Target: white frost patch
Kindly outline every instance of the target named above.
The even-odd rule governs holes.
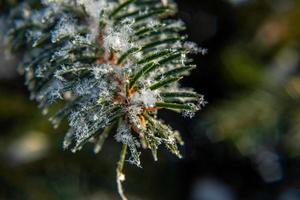
[[[190,52],[195,54],[199,53],[203,55],[207,54],[208,50],[205,48],[199,47],[196,43],[188,41],[189,42],[185,42],[184,45],[184,47],[188,49]]]
[[[75,36],[76,34],[76,29],[75,20],[71,17],[67,15],[62,15],[62,16],[59,21],[56,25],[55,29],[56,30],[52,31],[51,39],[52,43],[56,43],[57,42],[63,38],[67,36],[69,37],[71,36]]]
[[[99,0],[77,0],[78,4],[82,5],[85,9],[86,13],[90,16],[89,23],[89,25],[92,37],[95,40],[99,33],[99,22],[101,13],[105,10],[109,10],[109,3],[108,5],[107,1]]]
[[[94,76],[96,79],[100,79],[104,76],[109,74],[110,73],[114,71],[112,70],[114,70],[112,65],[108,64],[103,64],[101,65],[95,65],[93,68],[93,72]]]
[[[131,28],[131,24],[127,22],[123,22],[122,26],[119,28],[108,27],[106,35],[104,39],[104,47],[108,50],[112,50],[120,52],[125,52],[131,48],[133,47],[133,45],[130,40],[130,37],[133,33],[133,29]]]
[[[131,155],[128,161],[129,162],[132,164],[134,164],[139,167],[141,167],[140,162],[140,153],[137,149],[139,146],[140,148],[140,143],[132,136],[131,131],[128,124],[123,123],[118,127],[117,132],[117,133],[115,136],[116,141],[128,145]]]
[[[142,103],[147,107],[154,107],[155,104],[158,100],[158,95],[156,91],[153,91],[149,89],[143,88],[140,92],[136,92],[134,96],[133,97],[133,101],[137,103]]]

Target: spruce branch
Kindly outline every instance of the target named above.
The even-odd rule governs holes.
[[[106,139],[116,127],[115,139],[123,145],[117,168],[117,180],[119,195],[126,200],[121,183],[126,179],[123,170],[128,150],[129,156],[127,161],[140,167],[140,148],[150,149],[155,160],[157,160],[157,150],[160,145],[165,145],[175,156],[182,157],[177,146],[183,144],[180,134],[157,117],[158,110],[167,109],[182,112],[184,116],[192,117],[204,104],[203,96],[196,93],[191,89],[180,88],[179,80],[188,75],[195,67],[187,54],[199,53],[203,54],[207,51],[190,42],[186,42],[186,36],[182,36],[179,32],[185,29],[184,23],[179,20],[170,19],[169,16],[176,12],[176,5],[167,0],[65,0],[24,0],[12,9],[6,18],[8,30],[6,34],[6,43],[11,53],[17,53],[24,56],[17,70],[25,75],[25,82],[31,93],[31,98],[37,101],[43,113],[47,114],[52,105],[63,102],[63,106],[49,119],[56,128],[64,119],[68,119],[69,127],[63,143],[64,148],[70,148],[72,152],[77,152],[88,142],[95,143],[95,153],[100,151]]]

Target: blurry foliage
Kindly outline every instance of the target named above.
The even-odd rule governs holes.
[[[238,31],[241,36],[234,39],[221,53],[222,62],[224,67],[222,69],[224,78],[234,89],[227,92],[228,99],[219,100],[212,105],[206,110],[206,114],[199,124],[213,141],[225,140],[235,145],[242,154],[250,157],[257,165],[260,172],[264,177],[264,173],[272,168],[265,162],[269,162],[268,157],[262,157],[266,165],[262,167],[257,163],[258,156],[261,156],[266,149],[274,154],[278,163],[279,154],[287,155],[292,157],[300,155],[300,72],[299,68],[300,60],[299,46],[300,42],[300,1],[278,1],[267,4],[262,1],[249,2],[245,5],[239,5],[241,18],[237,22],[240,26]],[[278,6],[279,2],[285,6]],[[292,2],[292,6],[287,6]]]
[[[211,110],[211,114],[209,114],[209,120],[212,124],[208,131],[211,135],[210,135],[214,140],[229,139],[237,145],[242,152],[249,154],[256,150],[258,145],[264,142],[269,142],[275,139],[274,131],[279,120],[278,111],[278,103],[271,94],[264,91],[258,91],[251,94],[239,97],[233,100],[228,101],[220,105],[221,108],[217,107]]]
[[[260,85],[264,77],[263,68],[261,61],[254,58],[247,52],[243,50],[239,46],[235,47],[234,46],[227,49],[223,52],[222,60],[224,64],[225,77],[229,82],[234,80],[234,84],[244,88],[251,88],[256,87]]]

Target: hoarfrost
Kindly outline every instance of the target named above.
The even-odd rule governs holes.
[[[59,41],[63,38],[67,36],[70,37],[75,36],[77,32],[76,31],[76,27],[75,20],[70,16],[65,14],[63,15],[62,15],[60,19],[56,25],[54,31],[51,32],[51,39],[52,43],[55,43]]]
[[[157,91],[153,91],[147,88],[145,88],[140,91],[141,92],[136,92],[134,96],[133,97],[133,101],[137,103],[143,102],[142,103],[147,107],[154,107],[154,106],[158,99],[158,95]]]
[[[117,130],[117,134],[115,136],[116,141],[128,145],[131,155],[128,161],[129,162],[138,166],[139,167],[141,167],[140,162],[139,155],[140,157],[140,152],[138,152],[137,147],[141,146],[140,145],[139,143],[132,135],[129,127],[128,124],[123,123],[121,124],[120,124]]]
[[[106,35],[104,39],[104,47],[108,50],[112,50],[120,52],[125,52],[131,48],[133,47],[133,43],[131,43],[130,38],[133,32],[133,30],[130,24],[125,23],[124,22],[122,26],[118,28],[108,27],[108,29]]]

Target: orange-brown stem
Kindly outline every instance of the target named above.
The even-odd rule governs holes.
[[[142,109],[145,111],[149,111],[152,112],[157,111],[161,108],[155,107],[146,107]]]

